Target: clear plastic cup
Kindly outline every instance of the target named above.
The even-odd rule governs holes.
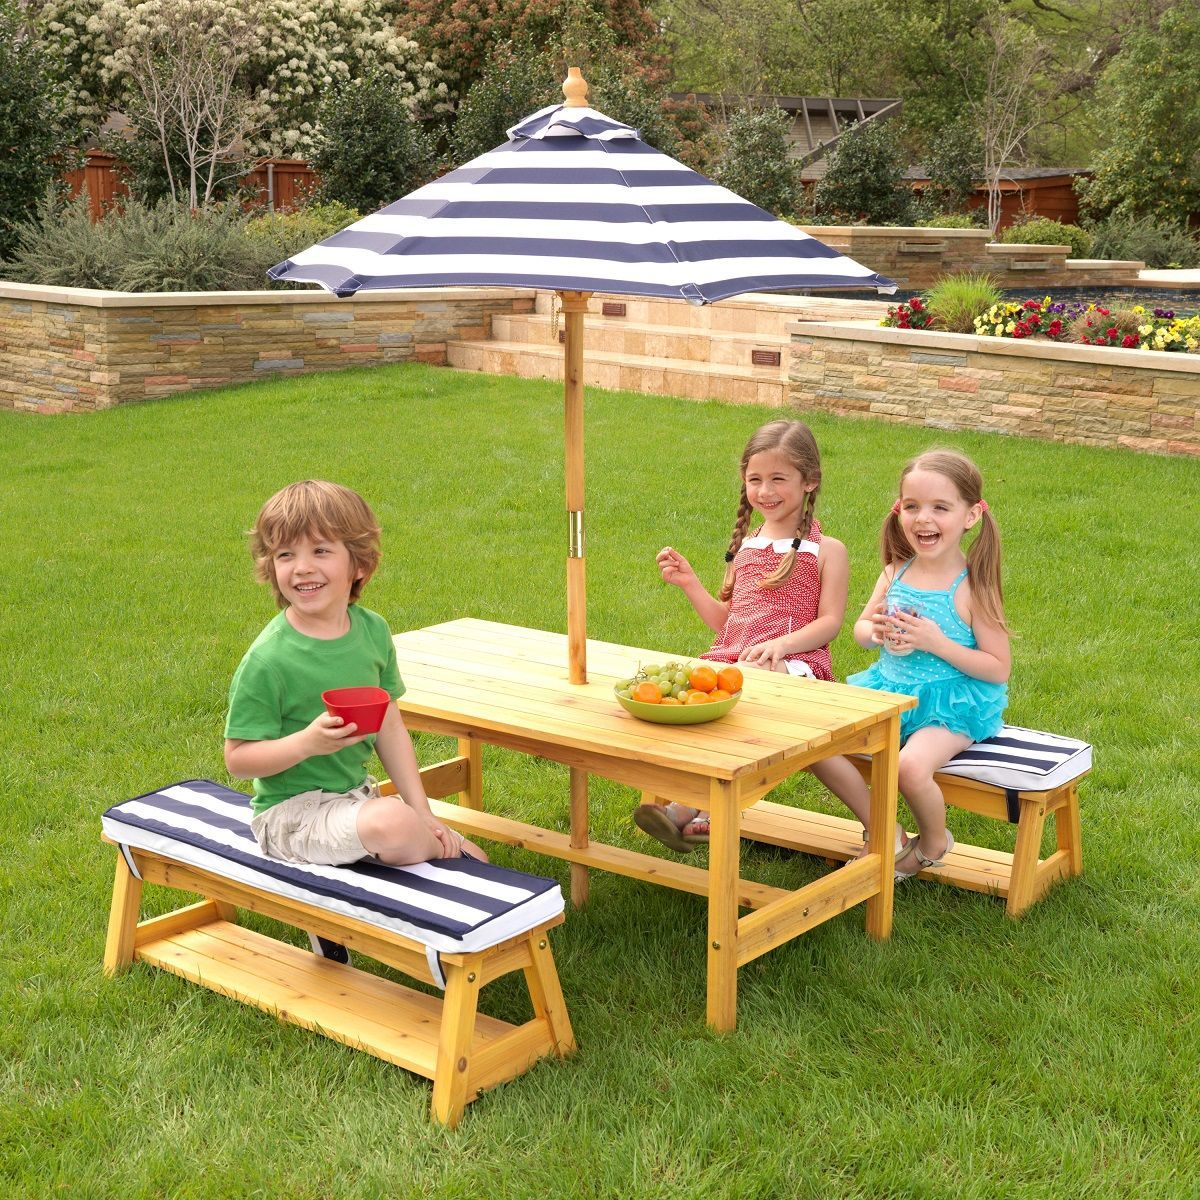
[[[907,614],[913,616],[921,616],[920,610],[915,604],[905,603],[889,598],[886,604],[886,615],[891,618],[901,614]],[[885,636],[884,644],[888,651],[895,656],[904,656],[912,652],[914,648],[911,644],[900,644],[891,636]],[[892,626],[894,632],[899,632],[899,626]]]

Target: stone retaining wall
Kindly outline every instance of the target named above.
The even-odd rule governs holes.
[[[794,406],[948,429],[999,432],[1065,442],[1128,448],[1159,453],[1200,456],[1200,356],[871,327],[841,323],[801,323],[790,325],[789,401]]]
[[[916,227],[803,226],[804,231],[871,269],[897,281],[903,289],[919,290],[927,287],[944,274],[963,271],[987,272],[995,277],[1002,288],[1039,290],[1051,287],[1126,286],[1137,281],[1143,262],[1069,259],[1070,247],[994,243],[987,229],[947,229]]]
[[[487,336],[492,313],[532,311],[533,290],[470,288],[368,293],[341,300],[319,291],[133,294],[0,283],[0,407],[54,413],[101,409],[183,391],[227,385],[272,376],[403,361],[445,362],[447,340]]]

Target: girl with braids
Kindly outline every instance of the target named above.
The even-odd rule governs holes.
[[[1003,723],[1010,666],[1009,633],[1003,615],[999,530],[982,495],[982,479],[976,464],[953,450],[931,450],[910,461],[901,472],[899,496],[885,520],[881,540],[882,572],[853,632],[860,647],[880,647],[880,657],[869,669],[848,678],[849,684],[918,697],[918,706],[901,715],[900,787],[920,832],[897,853],[896,880],[908,879],[922,869],[939,866],[955,842],[945,825],[945,802],[933,774],[973,742],[996,736]],[[857,814],[867,799],[866,785],[860,780],[857,794],[842,797]],[[968,531],[978,526],[978,533],[964,554],[962,543]]]
[[[686,558],[668,546],[656,556],[662,579],[681,588],[702,620],[718,634],[715,644],[701,657],[720,663],[734,663],[832,681],[829,644],[842,627],[848,597],[849,559],[844,544],[824,535],[814,514],[821,481],[820,454],[810,429],[799,421],[777,420],[760,427],[751,437],[740,459],[741,494],[721,587],[716,597],[707,591]],[[674,803],[664,806],[643,803],[633,814],[638,826],[676,851],[687,852],[709,839],[708,813]],[[843,800],[859,781],[858,771],[845,758],[815,764],[809,769]],[[762,520],[751,536],[747,535],[754,513]],[[866,821],[868,804],[855,814]]]

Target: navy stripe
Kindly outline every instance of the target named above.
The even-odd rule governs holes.
[[[450,183],[466,185],[512,185],[545,184],[559,186],[614,186],[636,188],[663,187],[713,187],[712,182],[694,171],[653,169],[639,170],[623,170],[616,166],[567,167],[550,165],[540,167],[497,163],[489,167],[462,167],[437,181],[437,187]]]
[[[604,261],[618,263],[692,262],[699,263],[750,257],[819,260],[839,257],[839,252],[813,239],[791,243],[744,240],[709,240],[642,243],[606,242],[591,243],[561,239],[503,236],[494,237],[438,235],[399,236],[393,233],[373,232],[352,227],[331,236],[321,243],[321,247],[364,249],[381,255],[418,256],[453,256],[504,255]]]
[[[1030,750],[1038,752],[1058,754],[1064,759],[1084,748],[1080,743],[1064,745],[1056,742],[1035,738],[1025,738],[1002,734],[978,744],[989,746],[1006,746],[1022,750]]]
[[[1005,751],[990,752],[974,747],[953,757],[948,765],[952,766],[983,765],[1001,766],[1027,770],[1034,769],[1044,773],[1060,765],[1065,759],[1030,756],[1021,756]]]
[[[708,223],[728,222],[732,224],[773,222],[777,218],[752,204],[724,201],[690,204],[686,203],[647,205],[596,202],[560,202],[470,199],[432,201],[405,198],[380,211],[385,214],[427,216],[435,215],[443,219],[459,219],[520,220],[543,223],[548,220],[611,224],[662,222],[667,223],[693,222]]]
[[[666,298],[682,298],[694,303],[710,303],[751,291],[805,291],[824,288],[848,289],[855,287],[872,290],[896,287],[890,279],[874,274],[855,279],[842,275],[818,275],[801,273],[721,279],[708,284],[665,285],[651,281],[637,281],[608,276],[539,273],[535,270],[510,272],[456,271],[441,270],[391,275],[374,275],[367,281],[332,264],[308,265],[292,268],[290,263],[273,270],[272,278],[320,282],[340,297],[352,295],[362,288],[372,289],[471,286],[528,287],[550,290],[574,290]]]

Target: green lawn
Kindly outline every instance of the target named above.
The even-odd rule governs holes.
[[[904,458],[934,443],[956,445],[977,459],[1005,538],[1008,617],[1016,632],[1010,720],[1089,739],[1097,764],[1083,790],[1085,872],[1013,924],[999,901],[918,881],[898,892],[892,940],[868,943],[859,908],[742,970],[737,1034],[717,1038],[704,1028],[703,909],[696,898],[596,874],[591,905],[555,932],[556,955],[581,1049],[570,1062],[545,1064],[472,1105],[456,1135],[428,1123],[428,1083],[144,966],[113,982],[99,971],[114,854],[99,842],[99,813],[112,802],[183,777],[224,778],[220,742],[226,686],[240,655],[273,611],[269,592],[253,582],[244,534],[264,497],[296,477],[331,477],[362,491],[385,526],[383,566],[364,598],[399,630],[464,615],[564,630],[561,392],[557,385],[405,367],[270,382],[73,418],[0,413],[3,691],[3,995],[0,1189],[6,1197],[437,1196],[1196,1197],[1200,1112],[1197,965],[1200,960],[1197,683],[1197,463],[1189,461],[810,415],[826,464],[819,516],[850,547],[854,613],[877,575],[876,536]],[[587,401],[589,633],[600,638],[699,653],[709,640],[682,595],[658,581],[653,554],[669,542],[715,582],[734,514],[737,457],[751,429],[776,412],[594,391]],[[566,769],[492,751],[485,756],[489,797],[565,827]],[[597,836],[644,847],[628,820],[633,793],[593,779]],[[745,872],[796,885],[826,868],[772,849],[745,847]],[[958,813],[950,821],[959,838],[1011,848],[1011,832]],[[524,1019],[523,989],[506,979],[484,993],[485,1009]],[[565,867],[498,846],[496,859],[565,878]],[[839,676],[869,661],[844,632],[833,649]],[[445,757],[447,742],[421,738],[422,761]],[[148,889],[150,911],[173,907],[171,895]],[[820,804],[809,782],[780,790]]]

